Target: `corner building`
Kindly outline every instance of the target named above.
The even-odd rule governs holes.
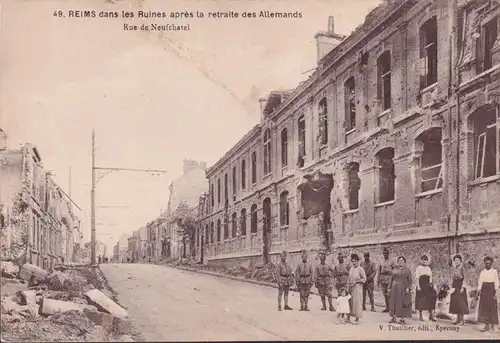
[[[335,252],[371,252],[372,261],[379,262],[383,246],[389,246],[393,257],[404,255],[413,271],[423,252],[431,254],[437,283],[449,279],[449,262],[453,253],[460,252],[471,269],[471,282],[476,282],[485,254],[494,257],[497,269],[500,257],[500,128],[498,78],[500,71],[499,3],[494,1],[386,1],[367,15],[365,21],[348,38],[334,33],[333,18],[329,20],[328,31],[317,33],[318,64],[312,76],[293,91],[272,91],[262,105],[261,122],[206,172],[209,181],[208,210],[201,218],[199,236],[203,235],[205,261],[216,263],[237,264],[249,261],[277,261],[281,250],[288,250],[293,266],[299,261],[301,248],[313,252],[324,246]]]

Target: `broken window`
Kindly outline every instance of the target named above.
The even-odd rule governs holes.
[[[237,233],[237,214],[235,212],[232,214],[231,223],[231,232],[232,238],[235,238]]]
[[[391,107],[391,56],[390,51],[386,51],[380,55],[377,62],[378,70],[378,97],[381,102],[383,112]]]
[[[228,175],[226,172],[224,175],[224,201],[227,202],[228,200]]]
[[[299,117],[298,122],[298,145],[299,143],[298,150],[299,154],[298,159],[298,163],[299,167],[305,166],[304,165],[304,161],[306,154],[306,134],[305,119],[303,115]]]
[[[281,193],[280,198],[280,225],[283,226],[288,226],[289,224],[289,206],[288,195],[289,195],[288,191],[285,191]]]
[[[271,173],[271,136],[270,129],[267,129],[264,134],[264,152],[263,150],[264,156],[263,166],[264,170],[264,175]]]
[[[217,196],[218,204],[220,204],[221,200],[221,182],[220,177],[217,181]]]
[[[242,160],[241,165],[241,186],[242,190],[245,190],[246,188],[246,161],[244,160]]]
[[[440,128],[434,128],[423,133],[419,139],[421,145],[422,151],[420,159],[420,192],[424,192],[442,188],[443,184],[442,155],[442,147],[441,140],[442,133]]]
[[[257,205],[255,204],[254,203],[251,207],[251,233],[257,233]]]
[[[394,158],[394,148],[385,148],[378,153],[376,157],[378,164],[378,171],[379,193],[378,202],[382,203],[394,200],[395,196],[395,181]]]
[[[328,142],[328,122],[327,113],[328,111],[327,106],[327,102],[326,98],[324,98],[319,102],[318,107],[319,129],[319,142],[321,146],[326,145]]]
[[[480,73],[489,69],[493,67],[492,51],[494,44],[497,39],[498,33],[498,18],[497,17],[487,22],[482,28],[481,34],[476,40],[476,50],[477,48],[476,56],[477,54],[476,62],[477,72]]]
[[[221,221],[219,218],[217,221],[217,241],[220,242],[221,242]]]
[[[241,212],[241,216],[240,220],[241,224],[240,223],[241,231],[241,236],[246,236],[246,209],[242,209]]]
[[[349,164],[347,168],[348,180],[348,192],[349,210],[354,210],[359,208],[359,193],[361,181],[358,175],[359,173],[359,164],[354,162]]]
[[[233,200],[235,200],[237,188],[237,172],[236,167],[233,167],[232,170],[232,188]]]
[[[420,84],[420,90],[430,86],[437,82],[437,20],[435,16],[425,22],[420,29],[420,59],[421,63]]]
[[[485,107],[478,109],[472,118],[474,125],[475,172],[475,178],[479,179],[495,175],[500,173],[500,120],[498,108],[491,106],[485,106]]]
[[[257,161],[256,152],[254,151],[251,156],[251,164],[252,172],[251,170],[252,176],[251,175],[252,180],[252,184],[256,184],[257,176]]]
[[[281,159],[282,167],[286,167],[288,164],[288,136],[287,129],[283,129],[281,132]]]
[[[353,76],[346,81],[344,85],[345,99],[345,126],[347,131],[354,129],[356,125],[356,115],[355,92],[355,81]]]

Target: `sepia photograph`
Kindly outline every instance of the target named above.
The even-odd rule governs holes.
[[[1,277],[0,338],[2,342],[361,341],[500,340],[500,0],[0,0],[0,239]]]

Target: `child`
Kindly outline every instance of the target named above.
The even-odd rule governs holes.
[[[337,299],[337,311],[338,315],[336,316],[344,318],[344,316],[348,316],[350,312],[350,308],[349,299],[351,299],[351,295],[348,294],[345,288],[340,288],[340,293]]]

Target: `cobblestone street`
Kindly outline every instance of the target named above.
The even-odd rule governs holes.
[[[385,339],[389,340],[410,339],[499,339],[500,333],[480,333],[481,326],[469,324],[459,328],[452,325],[450,321],[440,320],[436,323],[420,322],[414,317],[406,326],[396,325],[390,327],[388,323],[389,318],[386,314],[365,312],[360,325],[341,324],[334,313],[320,310],[321,302],[317,296],[311,296],[310,304],[311,312],[300,312],[296,310],[299,302],[297,293],[291,293],[290,304],[295,310],[278,312],[276,308],[277,289],[184,271],[169,267],[145,264],[104,264],[100,267],[108,279],[110,284],[118,293],[119,302],[128,309],[131,318],[146,339],[154,341],[209,340],[328,340]]]

